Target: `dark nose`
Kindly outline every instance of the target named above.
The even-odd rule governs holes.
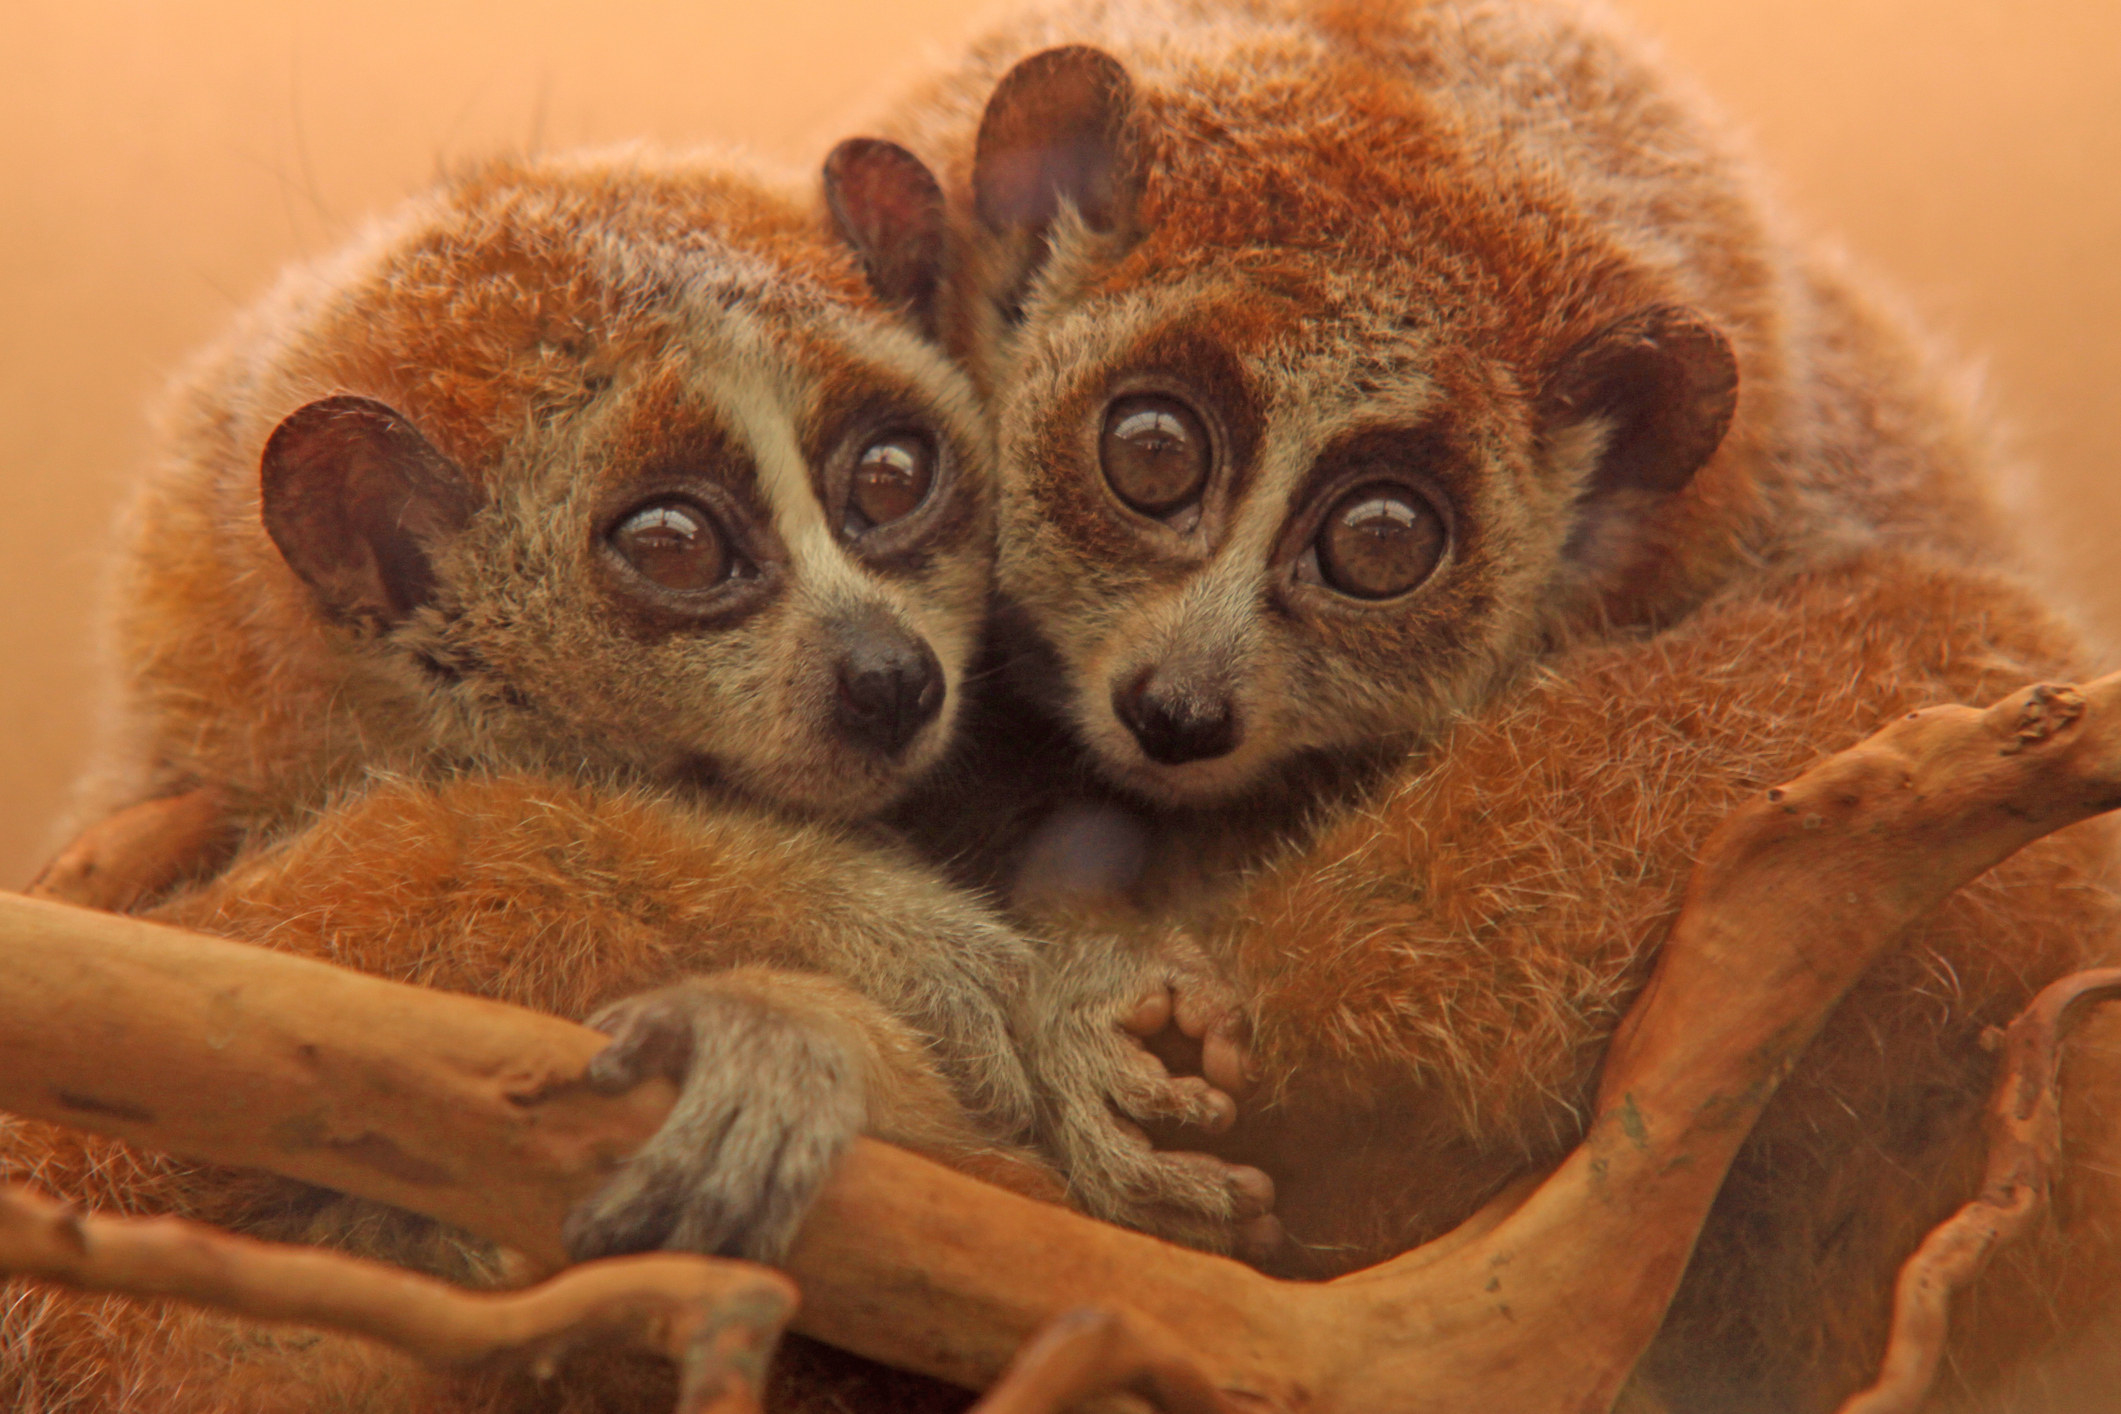
[[[1226,694],[1156,670],[1144,670],[1114,692],[1112,706],[1119,719],[1131,731],[1146,756],[1159,764],[1174,765],[1224,756],[1237,746],[1239,734],[1234,710]]]
[[[922,638],[886,620],[870,620],[846,627],[837,670],[836,718],[846,736],[888,756],[897,756],[940,711],[945,693],[943,673],[934,652]]]

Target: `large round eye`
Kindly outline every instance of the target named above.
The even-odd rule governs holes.
[[[729,577],[732,565],[730,552],[718,527],[708,514],[689,501],[671,499],[652,502],[631,512],[609,534],[610,545],[636,570],[656,584],[676,592],[712,588]]]
[[[1359,487],[1342,497],[1329,512],[1315,539],[1321,579],[1333,588],[1356,598],[1381,599],[1404,593],[1419,584],[1435,570],[1443,555],[1447,537],[1442,517],[1426,497],[1402,485],[1380,482]]]
[[[899,431],[883,437],[867,446],[857,461],[851,477],[850,505],[871,526],[880,526],[901,519],[917,508],[926,498],[934,480],[936,459],[934,444],[923,434]]]
[[[1147,395],[1118,398],[1107,411],[1100,446],[1100,456],[1105,476],[1125,504],[1147,515],[1165,515],[1197,498],[1207,478],[1211,457],[1210,441],[1199,417],[1184,404],[1170,397]]]

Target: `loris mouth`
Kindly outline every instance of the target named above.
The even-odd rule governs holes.
[[[1226,804],[1246,794],[1256,783],[1260,773],[1250,766],[1234,766],[1227,757],[1175,766],[1148,761],[1137,754],[1118,760],[1102,753],[1106,776],[1124,789],[1157,804],[1178,807],[1206,807]]]

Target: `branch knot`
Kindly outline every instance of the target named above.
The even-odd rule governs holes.
[[[2013,729],[2014,742],[2002,748],[2002,754],[2010,755],[2042,742],[2074,723],[2086,709],[2086,699],[2074,686],[2057,684],[2037,684],[2030,689]]]

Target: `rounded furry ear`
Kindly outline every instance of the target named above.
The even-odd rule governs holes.
[[[859,255],[871,285],[884,299],[908,307],[924,329],[932,333],[945,250],[946,210],[942,189],[928,168],[912,152],[888,140],[856,137],[840,142],[827,157],[822,171],[827,204],[839,233]]]
[[[1090,46],[1069,46],[1043,51],[1021,61],[1001,80],[985,109],[977,137],[973,177],[976,212],[989,229],[997,233],[1045,227],[1057,214],[1063,201],[1072,203],[1092,230],[1117,231],[1131,218],[1141,178],[1133,126],[1134,96],[1131,79],[1118,59]]]
[[[261,462],[262,522],[286,562],[309,587],[327,616],[375,629],[394,625],[433,596],[436,581],[431,554],[470,519],[476,502],[465,475],[405,418],[383,403],[359,396],[337,396],[307,403],[283,420],[266,443]]]
[[[1539,432],[1550,444],[1568,430],[1603,423],[1597,462],[1585,486],[1585,495],[1630,490],[1670,494],[1683,488],[1719,447],[1734,414],[1738,385],[1738,365],[1723,334],[1694,311],[1675,305],[1655,305],[1615,321],[1570,349],[1552,371],[1538,403]]]

